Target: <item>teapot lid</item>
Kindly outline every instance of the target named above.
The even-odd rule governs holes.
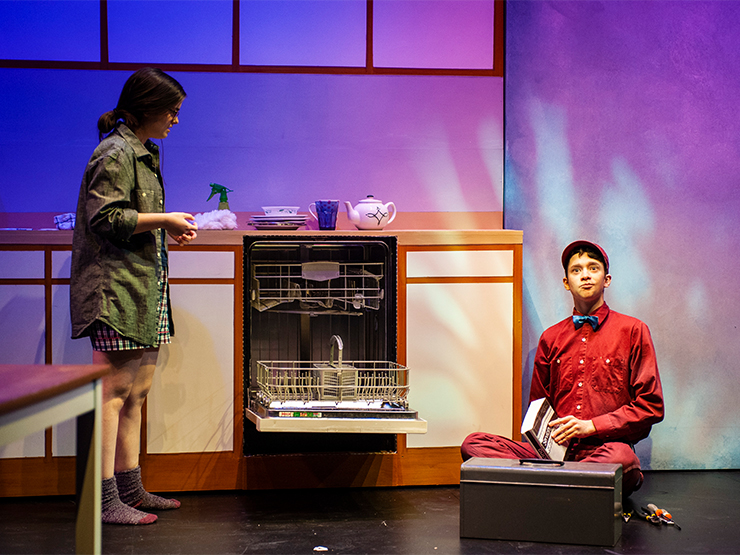
[[[373,195],[368,195],[367,198],[360,200],[359,203],[380,203],[383,202],[378,199],[375,199]]]

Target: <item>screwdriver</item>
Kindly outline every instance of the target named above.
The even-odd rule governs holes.
[[[680,526],[675,523],[673,519],[671,514],[667,511],[659,508],[653,504],[648,504],[648,510],[652,512],[660,521],[668,525],[673,525],[679,530],[681,530]]]

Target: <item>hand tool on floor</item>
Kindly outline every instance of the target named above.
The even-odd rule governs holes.
[[[679,530],[681,530],[680,526],[675,523],[673,519],[671,514],[667,511],[659,508],[653,504],[648,504],[648,511],[650,511],[663,523],[667,525],[671,525],[675,526]]]
[[[646,508],[642,507],[640,512],[637,513],[640,518],[646,520],[652,524],[659,526],[661,525],[661,522],[657,515],[653,514]]]

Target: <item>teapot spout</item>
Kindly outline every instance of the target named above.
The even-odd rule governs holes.
[[[351,223],[356,223],[359,219],[359,214],[356,209],[353,208],[350,202],[351,201],[345,201],[346,211],[347,211],[348,219]]]

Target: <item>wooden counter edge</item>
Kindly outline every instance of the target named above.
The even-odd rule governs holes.
[[[241,245],[245,236],[268,236],[300,239],[304,237],[319,236],[328,238],[349,236],[358,238],[378,236],[396,236],[400,245],[454,245],[499,244],[513,245],[522,244],[523,234],[522,230],[508,230],[502,229],[488,230],[476,229],[444,230],[398,230],[388,229],[379,231],[337,230],[333,231],[303,230],[285,232],[279,231],[235,230],[202,230],[198,232],[198,238],[190,245],[194,247],[204,246]],[[33,231],[0,231],[0,246],[72,246],[72,231]]]

